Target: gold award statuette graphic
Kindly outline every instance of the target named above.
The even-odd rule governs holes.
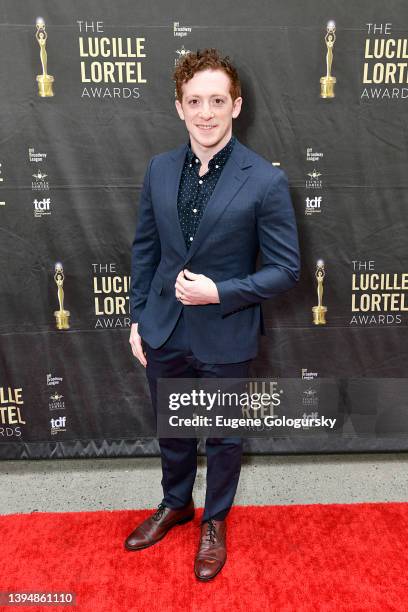
[[[47,33],[45,29],[45,24],[43,19],[40,16],[36,21],[36,28],[37,30],[35,35],[40,48],[40,56],[42,67],[42,74],[37,76],[36,79],[38,83],[38,92],[40,97],[50,97],[54,96],[52,85],[54,81],[54,77],[48,74],[47,73],[47,53],[46,49]]]
[[[318,305],[312,308],[313,316],[313,323],[316,325],[325,325],[326,323],[325,315],[327,311],[327,307],[322,305],[323,293],[323,282],[325,274],[324,262],[322,260],[318,260],[316,265],[316,269],[315,276],[317,281],[317,285]]]
[[[55,264],[55,270],[54,279],[56,283],[58,288],[58,292],[59,310],[53,312],[56,319],[56,323],[57,329],[69,329],[69,320],[70,312],[64,309],[64,293],[63,288],[64,278],[63,265],[59,262]]]
[[[327,49],[326,60],[326,75],[320,78],[321,89],[320,93],[320,97],[325,98],[335,98],[334,89],[334,85],[336,82],[336,77],[332,76],[331,72],[333,57],[333,49],[336,38],[335,33],[336,27],[335,22],[331,20],[327,24],[327,31],[325,37],[325,41]]]

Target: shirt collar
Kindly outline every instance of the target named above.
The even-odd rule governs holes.
[[[208,165],[209,169],[216,165],[223,167],[228,159],[231,153],[236,140],[235,136],[233,134],[227,144],[210,159]],[[187,155],[187,159],[188,163],[195,163],[196,156],[191,147],[191,142],[189,138],[188,144]]]

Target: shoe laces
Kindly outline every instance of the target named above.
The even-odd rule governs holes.
[[[217,533],[214,521],[211,518],[208,522],[208,524],[206,536],[209,542],[214,543],[215,543]]]
[[[158,506],[158,508],[155,513],[152,517],[152,519],[156,521],[160,520],[163,514],[166,507],[166,506],[162,501]]]

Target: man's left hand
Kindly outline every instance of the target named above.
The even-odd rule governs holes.
[[[220,303],[217,287],[211,279],[202,274],[196,274],[185,269],[178,274],[175,285],[175,290],[176,298],[185,305],[203,305],[207,304]]]

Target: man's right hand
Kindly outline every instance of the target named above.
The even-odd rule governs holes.
[[[143,350],[141,337],[138,332],[138,323],[132,323],[131,327],[131,331],[129,341],[133,354],[139,361],[144,367],[148,364]]]

